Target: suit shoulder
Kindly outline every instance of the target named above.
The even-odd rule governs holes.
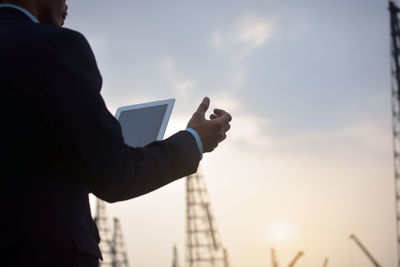
[[[15,23],[11,23],[5,24],[0,25],[1,30],[0,34],[0,38],[5,37],[10,41],[23,40],[29,44],[42,43],[51,42],[60,37],[78,39],[79,40],[85,39],[82,34],[76,31],[70,29],[58,27],[53,25],[42,24],[34,23],[19,22]]]
[[[50,44],[50,50],[57,54],[61,54],[66,57],[70,56],[71,57],[79,57],[83,60],[84,59],[92,61],[95,63],[96,60],[90,45],[84,35],[77,31],[65,28],[58,28],[53,31],[51,35],[52,36],[52,40]]]
[[[87,43],[87,41],[83,34],[77,31],[71,29],[58,27],[55,27],[55,29],[53,29],[52,36],[53,34],[54,41],[58,41],[63,42],[61,41],[76,42],[83,42]]]
[[[48,67],[49,64],[58,63],[69,63],[73,61],[78,61],[81,63],[90,64],[90,67],[97,67],[94,55],[85,37],[80,33],[70,29],[50,25],[20,22],[16,23],[0,23],[0,61],[0,77],[9,80],[15,79],[14,74],[23,73],[30,73],[34,70],[38,71]]]
[[[87,46],[87,39],[80,33],[76,31],[51,25],[30,23],[16,23],[11,25],[1,25],[0,38],[0,47],[2,51],[14,52],[20,55],[26,56],[27,54],[40,56],[40,54],[44,53],[53,46],[59,46],[63,47],[68,46]]]
[[[66,46],[87,44],[88,43],[84,35],[77,31],[71,29],[58,27],[51,25],[39,25],[41,26],[37,37],[50,46]]]
[[[95,59],[89,43],[82,33],[71,29],[59,27],[51,25],[45,25],[39,24],[39,33],[36,34],[36,38],[40,41],[32,48],[40,52],[46,57],[50,57],[55,55],[65,57],[71,56],[78,57]]]

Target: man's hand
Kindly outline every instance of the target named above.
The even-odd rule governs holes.
[[[210,152],[214,150],[218,145],[221,142],[226,138],[226,132],[231,128],[229,123],[232,119],[231,115],[227,112],[223,110],[219,109],[214,109],[214,113],[210,115],[210,120],[205,119],[205,114],[209,107],[210,103],[210,99],[207,97],[205,97],[195,113],[194,113],[187,126],[189,128],[191,128],[196,131],[199,135],[202,142],[204,152]]]

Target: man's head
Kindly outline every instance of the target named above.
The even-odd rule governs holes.
[[[66,0],[35,0],[38,4],[38,9],[37,7],[38,14],[38,18],[41,23],[50,24],[61,26],[63,25],[67,14],[67,9]]]
[[[26,9],[30,12],[42,23],[55,25],[62,26],[66,17],[68,8],[66,4],[66,0],[0,0],[0,3],[8,3],[16,5]]]

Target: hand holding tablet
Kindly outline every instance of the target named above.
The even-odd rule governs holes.
[[[120,123],[125,143],[133,147],[142,147],[156,140],[162,140],[170,117],[175,100],[170,98],[169,100],[158,101],[122,107],[117,109],[116,117]],[[221,109],[214,109],[214,113],[210,115],[210,120],[205,119],[205,114],[209,107],[210,103],[210,99],[206,96],[188,123],[187,127],[196,131],[200,138],[203,148],[203,152],[212,152],[226,137],[226,133],[230,128],[231,115],[227,112]]]

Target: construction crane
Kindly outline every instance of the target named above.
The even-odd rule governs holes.
[[[277,260],[276,255],[274,248],[271,248],[271,266],[274,267],[279,267]]]
[[[113,267],[129,267],[127,252],[124,241],[121,224],[117,218],[114,218],[114,228],[112,241],[112,245],[114,254],[113,261]]]
[[[179,264],[179,259],[178,255],[177,248],[175,245],[173,248],[173,256],[172,267],[177,267],[181,266]]]
[[[109,219],[107,214],[106,205],[104,201],[97,199],[96,202],[96,215],[94,219],[98,229],[101,240],[99,246],[102,253],[103,259],[100,263],[100,267],[113,267],[114,258],[114,254],[112,243],[112,236],[110,224]]]
[[[212,212],[210,200],[207,188],[203,176],[199,173],[186,177],[186,241],[185,262],[187,267],[229,267],[228,257],[226,249],[222,245],[221,240],[218,233],[215,218]]]
[[[294,267],[297,262],[304,254],[304,252],[303,251],[299,251],[296,255],[288,265],[288,267]],[[271,259],[272,267],[279,267],[276,255],[275,250],[274,248],[271,248]]]
[[[323,267],[327,267],[328,265],[328,263],[329,259],[327,258],[325,258],[323,265]]]
[[[113,232],[111,229],[106,209],[106,204],[102,199],[97,199],[96,204],[96,215],[94,220],[97,226],[101,240],[99,245],[103,256],[103,261],[100,262],[99,267],[129,267],[128,258],[124,242],[121,225],[118,219],[114,218],[113,222],[114,226]]]
[[[351,234],[350,237],[350,239],[354,240],[354,241],[366,255],[372,263],[373,263],[375,267],[381,267],[378,263],[373,257],[371,254],[361,242],[354,234]]]
[[[224,265],[225,267],[229,267],[230,265],[228,259],[228,255],[227,250],[225,247],[223,250]]]
[[[292,261],[289,263],[288,267],[293,267],[299,259],[301,257],[305,254],[304,253],[303,251],[299,251]]]
[[[400,28],[398,16],[399,10],[400,10],[393,1],[389,1],[390,20],[391,32],[391,75],[392,77],[391,82],[392,116],[393,138],[394,171],[395,177],[395,187],[396,193],[395,197],[396,201],[396,219],[397,241],[397,266],[400,267],[400,91],[399,93],[400,85],[400,69],[399,60],[400,52],[399,48],[400,42]]]

